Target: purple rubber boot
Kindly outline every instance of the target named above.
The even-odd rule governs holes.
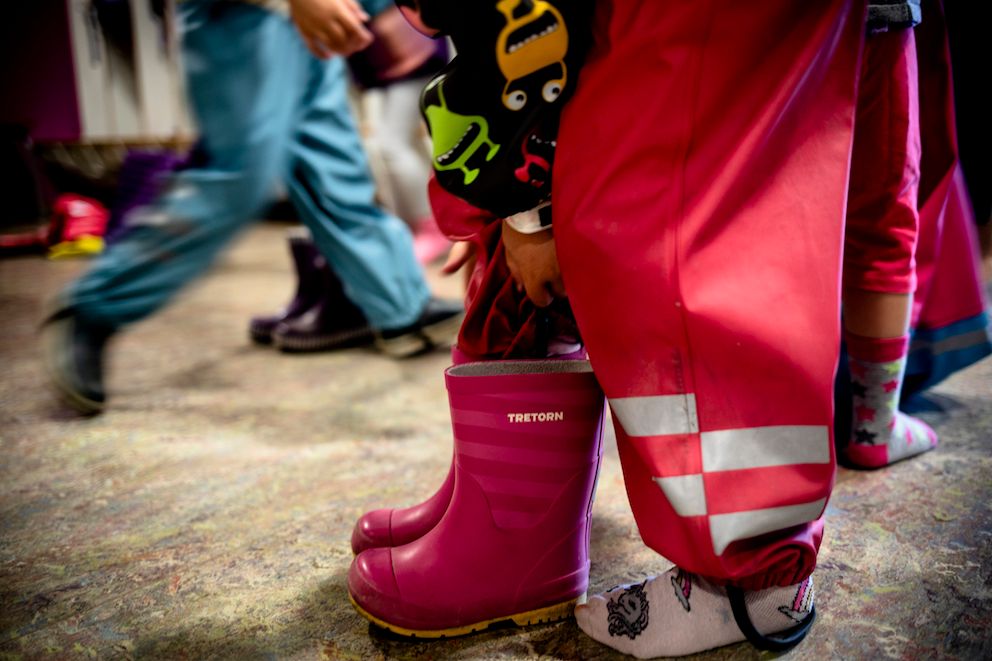
[[[272,331],[272,343],[280,350],[286,352],[310,352],[366,345],[374,342],[375,335],[364,314],[346,295],[341,282],[333,271],[324,263],[314,276],[318,282],[318,295],[313,305],[300,313],[283,319]]]
[[[330,270],[325,260],[312,241],[307,230],[300,228],[290,230],[287,234],[290,252],[298,279],[296,292],[291,300],[282,311],[273,315],[252,317],[249,324],[249,335],[254,342],[261,344],[271,344],[273,340],[273,333],[279,324],[307,312],[321,300],[325,277],[321,272]]]
[[[365,549],[355,557],[348,575],[349,596],[359,613],[379,626],[406,636],[433,637],[462,635],[504,622],[523,625],[567,618],[587,587],[589,567],[588,548],[592,501],[601,457],[604,398],[587,361],[550,360],[471,363],[450,368],[445,372],[453,423],[455,454],[452,498],[438,524],[420,538],[401,546]]]

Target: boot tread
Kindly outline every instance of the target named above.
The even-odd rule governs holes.
[[[508,626],[524,626],[557,622],[571,617],[579,600],[577,597],[561,603],[515,614],[503,616],[457,627],[437,630],[421,630],[404,628],[387,622],[371,614],[360,606],[349,592],[349,600],[360,615],[378,627],[404,637],[433,639],[463,636],[493,628],[504,628]]]

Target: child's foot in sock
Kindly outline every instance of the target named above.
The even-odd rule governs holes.
[[[873,468],[881,467],[935,448],[938,441],[936,433],[924,422],[898,411],[898,405],[906,359],[908,337],[883,339],[867,338],[847,333],[845,337],[848,345],[854,415],[851,441],[844,451],[850,461],[859,466]]]
[[[935,432],[923,421],[900,412],[896,411],[887,425],[880,429],[855,424],[854,438],[845,450],[845,454],[850,461],[860,467],[871,468],[884,467],[902,459],[908,458],[935,448],[939,442]]]
[[[641,658],[664,656],[681,656],[746,640],[745,636],[736,623],[726,589],[674,567],[664,574],[651,578],[640,584],[615,587],[604,594],[591,596],[587,603],[576,608],[575,617],[581,629],[597,641],[621,652]],[[814,591],[811,577],[795,585],[745,593],[745,601],[750,619],[757,631],[765,635],[775,634],[797,626],[809,616],[813,605]]]

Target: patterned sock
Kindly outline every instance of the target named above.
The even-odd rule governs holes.
[[[725,588],[674,567],[664,574],[650,578],[640,584],[618,586],[602,594],[591,596],[587,603],[576,608],[575,617],[580,628],[587,634],[601,643],[624,653],[641,658],[685,655],[742,641],[746,638],[735,621]],[[746,592],[745,601],[750,619],[757,631],[766,635],[778,633],[796,626],[806,618],[812,608],[814,597],[812,576],[796,585]]]
[[[898,407],[908,346],[908,336],[887,339],[869,338],[845,332],[845,340],[848,352],[853,398],[852,438],[843,453],[855,465],[870,468],[879,468],[934,448],[938,441],[936,433],[925,423],[899,411]]]

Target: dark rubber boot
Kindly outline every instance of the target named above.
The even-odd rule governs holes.
[[[323,294],[322,290],[325,281],[323,273],[330,271],[325,259],[320,253],[306,230],[291,230],[288,234],[288,242],[298,279],[297,289],[293,297],[282,311],[273,315],[252,317],[249,326],[249,335],[254,342],[261,344],[271,344],[273,340],[273,332],[280,323],[304,314],[320,301]]]
[[[72,309],[64,309],[53,314],[44,322],[41,333],[44,364],[52,383],[63,400],[80,414],[93,415],[103,411],[106,398],[104,386],[104,360],[106,344],[115,330],[84,322]]]
[[[312,352],[365,345],[374,342],[374,333],[362,311],[346,297],[341,282],[333,271],[325,265],[317,275],[320,293],[316,301],[310,308],[295,316],[283,320],[272,330],[272,341],[278,349],[288,352]]]

